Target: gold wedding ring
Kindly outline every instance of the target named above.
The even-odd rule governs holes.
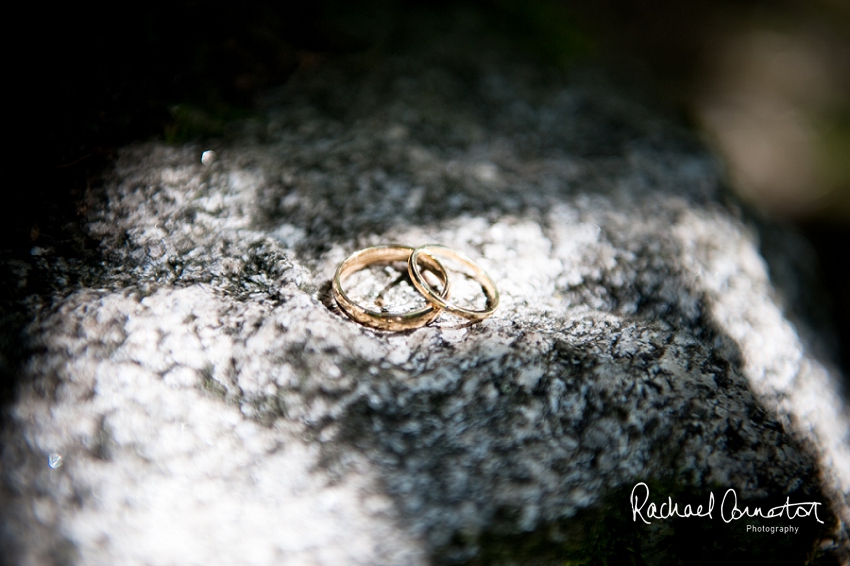
[[[333,296],[341,308],[348,316],[364,325],[383,330],[398,331],[416,328],[426,325],[439,315],[440,309],[435,307],[430,303],[422,308],[405,312],[392,312],[371,310],[360,305],[351,300],[342,288],[342,283],[352,274],[374,264],[388,264],[394,262],[406,262],[414,251],[413,247],[398,245],[383,245],[367,248],[356,252],[343,261],[337,269],[332,282]],[[449,297],[449,285],[447,272],[437,260],[429,256],[423,262],[424,267],[436,275],[442,284],[442,289],[437,295],[443,300]]]
[[[354,253],[343,261],[337,269],[332,282],[332,293],[339,306],[349,317],[362,324],[383,330],[399,331],[417,328],[430,323],[444,310],[455,315],[477,322],[493,314],[499,305],[499,294],[494,282],[478,265],[462,253],[438,244],[430,244],[416,248],[400,245],[384,245],[367,248]],[[406,262],[409,276],[415,288],[426,300],[428,304],[422,308],[405,312],[378,311],[369,309],[355,302],[343,291],[342,284],[353,274],[373,264],[387,264],[401,261]],[[480,285],[486,299],[485,307],[480,310],[470,309],[449,302],[449,276],[445,268],[435,256],[448,258],[463,265],[472,272],[470,278]],[[436,275],[440,285],[437,289],[424,278],[423,271],[429,271]]]
[[[479,321],[493,314],[499,305],[499,294],[494,282],[481,268],[465,255],[450,248],[437,244],[431,244],[416,248],[408,259],[408,268],[412,281],[419,292],[423,294],[430,303],[453,314],[475,321]],[[454,259],[469,268],[474,274],[473,279],[481,286],[486,298],[486,304],[483,310],[468,309],[448,302],[448,297],[439,295],[424,279],[420,264],[427,266],[426,258],[436,261],[435,255]]]

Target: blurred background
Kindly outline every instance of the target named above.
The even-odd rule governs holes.
[[[810,242],[824,288],[822,298],[834,314],[844,369],[850,368],[850,21],[850,0],[708,0],[636,2],[632,0],[484,0],[460,2],[381,1],[377,2],[273,2],[229,3],[180,0],[167,4],[149,3],[102,7],[63,6],[35,14],[28,38],[12,48],[15,91],[23,94],[23,154],[17,166],[28,172],[28,181],[7,188],[23,205],[5,208],[0,252],[6,256],[26,258],[34,246],[49,247],[66,256],[97,258],[82,229],[88,191],[97,186],[118,146],[151,138],[176,143],[227,136],[229,124],[248,121],[261,112],[264,93],[283,84],[295,70],[350,53],[388,49],[408,39],[393,34],[393,20],[417,12],[450,19],[460,11],[507,39],[517,49],[564,70],[587,64],[603,66],[627,84],[650,85],[654,98],[696,129],[726,160],[731,187],[755,210],[801,232]]]

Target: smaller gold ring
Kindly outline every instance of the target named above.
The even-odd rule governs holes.
[[[415,248],[399,245],[383,245],[363,249],[349,256],[337,267],[332,284],[332,292],[336,301],[344,312],[350,317],[361,324],[383,330],[398,331],[416,328],[426,325],[439,315],[440,309],[431,303],[422,308],[406,312],[390,312],[370,310],[352,301],[342,289],[342,282],[352,274],[376,263],[390,263],[398,261],[407,261]],[[423,263],[426,269],[435,274],[442,284],[442,290],[437,294],[442,300],[449,297],[449,286],[447,270],[434,258],[429,256]]]
[[[416,248],[411,254],[408,260],[408,269],[413,283],[419,292],[423,294],[430,303],[456,315],[475,321],[479,321],[493,314],[499,305],[499,294],[495,284],[489,276],[474,262],[462,253],[438,244],[430,244]],[[481,286],[487,300],[484,310],[477,310],[467,309],[447,302],[448,297],[444,297],[437,293],[423,278],[419,265],[420,257],[426,267],[425,258],[430,258],[436,261],[435,255],[452,258],[470,268],[474,273],[474,279]]]

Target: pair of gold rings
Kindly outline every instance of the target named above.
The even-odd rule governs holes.
[[[493,281],[477,264],[461,253],[438,244],[430,244],[416,248],[400,245],[386,245],[371,247],[356,252],[347,258],[338,266],[332,282],[332,293],[339,306],[350,318],[364,325],[383,330],[398,331],[421,327],[433,321],[441,312],[445,311],[475,322],[482,320],[495,312],[499,302],[499,294]],[[343,283],[353,274],[375,264],[389,264],[403,261],[407,263],[407,272],[414,287],[428,301],[425,307],[404,312],[369,309],[351,300],[343,289]],[[449,302],[450,284],[448,272],[436,257],[447,258],[460,263],[472,272],[471,278],[479,284],[486,298],[486,306],[479,310],[467,308]],[[425,270],[436,276],[439,285],[429,284],[424,277]]]

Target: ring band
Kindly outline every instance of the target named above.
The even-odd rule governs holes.
[[[341,263],[335,273],[332,284],[332,292],[336,301],[344,312],[354,320],[368,326],[382,330],[401,331],[420,327],[426,325],[439,315],[441,309],[429,300],[429,304],[422,308],[402,313],[376,311],[368,309],[352,301],[342,289],[342,282],[352,274],[370,265],[378,263],[389,263],[397,261],[408,261],[414,251],[413,247],[398,245],[383,245],[364,249],[354,253]],[[446,270],[435,258],[426,255],[422,262],[425,268],[435,274],[442,282],[442,291],[433,294],[442,300],[448,299],[450,287]],[[422,272],[417,271],[420,278]]]
[[[410,255],[408,259],[408,269],[413,283],[419,292],[423,294],[430,303],[453,314],[475,321],[479,321],[493,314],[498,306],[499,302],[499,294],[494,282],[481,268],[470,259],[461,253],[438,244],[430,244],[416,248]],[[474,272],[474,279],[481,286],[487,300],[484,310],[476,310],[468,309],[449,303],[447,294],[439,294],[427,283],[422,275],[418,262],[422,261],[423,265],[428,266],[426,257],[436,261],[435,255],[452,258],[464,264]]]

